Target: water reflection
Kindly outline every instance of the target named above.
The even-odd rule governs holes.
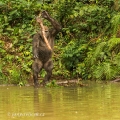
[[[34,104],[33,102],[34,108],[34,113],[38,113],[38,116],[41,117],[45,116],[45,113],[48,113],[46,115],[50,114],[52,111],[52,105],[53,107],[52,102],[52,96],[47,89],[39,89],[35,88],[34,91],[34,97],[33,95],[34,99]]]
[[[90,84],[89,86],[85,87],[81,87],[51,88],[43,88],[23,87],[0,87],[1,90],[0,95],[0,119],[3,120],[13,120],[11,119],[20,120],[50,120],[63,120],[61,119],[70,120],[79,120],[77,119],[86,120],[119,120],[120,118],[119,114],[120,110],[120,84]]]

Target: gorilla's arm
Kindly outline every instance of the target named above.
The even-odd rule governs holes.
[[[42,13],[42,17],[48,20],[52,25],[54,29],[53,28],[51,32],[53,32],[51,34],[55,36],[56,34],[62,30],[62,28],[60,24],[47,13],[49,12],[43,11]]]

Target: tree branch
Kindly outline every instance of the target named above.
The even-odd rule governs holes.
[[[49,50],[50,49],[52,51],[51,47],[45,35],[45,29],[41,19],[40,18],[40,14],[39,17],[36,18],[37,22],[39,23],[41,28],[41,33],[43,34],[41,34]]]

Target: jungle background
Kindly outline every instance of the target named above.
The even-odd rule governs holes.
[[[53,56],[54,67],[53,71],[53,75],[52,79],[58,80],[59,79],[71,79],[94,80],[112,80],[120,77],[120,0],[1,0],[0,3],[0,84],[24,84],[28,83],[31,78],[32,80],[32,64],[33,60],[32,49],[32,36],[40,29],[34,18],[43,10],[48,11],[50,15],[54,18],[59,21],[63,28],[61,33],[56,37]],[[41,73],[41,77],[44,77],[45,72],[44,69]],[[49,24],[46,20],[45,23],[47,25]]]

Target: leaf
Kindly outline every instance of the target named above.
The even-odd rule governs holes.
[[[93,48],[93,57],[91,58],[91,62],[93,65],[95,61],[99,56],[100,58],[100,54],[102,54],[102,52],[107,43],[108,42],[102,42],[98,44],[94,50]]]
[[[14,10],[8,14],[11,16],[17,13],[17,10]]]
[[[8,18],[5,14],[4,17],[5,23],[9,22],[8,21]]]
[[[10,27],[8,27],[7,30],[10,31],[14,31],[14,29]]]
[[[109,50],[110,50],[117,45],[120,44],[120,38],[111,38],[108,42]]]

